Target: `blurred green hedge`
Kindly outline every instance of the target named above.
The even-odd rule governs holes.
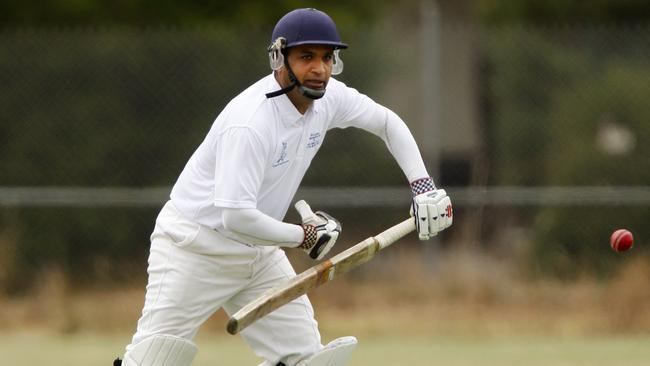
[[[493,168],[491,185],[554,186],[647,186],[650,181],[650,84],[650,29],[643,27],[563,27],[557,28],[503,28],[489,34],[486,50],[491,68],[488,84],[489,122],[492,127],[490,136],[491,160]],[[650,208],[617,206],[610,207],[589,207],[543,208],[529,218],[535,240],[530,260],[538,270],[544,273],[570,277],[586,273],[605,275],[615,267],[608,244],[610,232],[622,226],[633,231],[637,239],[637,251],[647,251],[643,244],[650,235]]]

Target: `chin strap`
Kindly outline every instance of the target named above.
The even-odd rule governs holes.
[[[288,86],[279,90],[265,94],[267,98],[273,98],[288,93],[296,87],[297,87],[301,94],[309,98],[314,100],[319,99],[323,97],[325,93],[325,89],[315,89],[306,87],[299,82],[292,70],[288,62],[288,58],[285,54],[284,61],[284,65],[288,72],[289,78],[292,83]]]
[[[325,89],[315,89],[306,87],[300,84],[298,84],[298,88],[304,96],[308,97],[309,98],[315,100],[319,99],[323,97],[325,93]]]
[[[267,98],[273,98],[288,93],[296,87],[296,83],[294,82],[293,82],[288,86],[286,87],[276,91],[265,94]]]

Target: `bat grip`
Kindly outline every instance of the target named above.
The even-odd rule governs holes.
[[[415,221],[412,217],[386,230],[379,234],[374,237],[377,241],[381,249],[386,247],[415,230]]]

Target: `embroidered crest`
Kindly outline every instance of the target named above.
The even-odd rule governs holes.
[[[316,132],[314,133],[310,133],[309,140],[308,138],[307,148],[313,148],[321,144],[321,134],[320,132]]]
[[[287,155],[287,150],[288,144],[289,143],[285,142],[280,143],[282,144],[281,150],[279,154],[279,156],[274,162],[271,167],[276,167],[284,164],[288,162]]]

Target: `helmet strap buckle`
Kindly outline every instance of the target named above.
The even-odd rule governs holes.
[[[285,63],[285,58],[284,51],[286,44],[286,39],[283,37],[278,37],[268,48],[269,63],[272,70],[276,71],[280,69]]]

